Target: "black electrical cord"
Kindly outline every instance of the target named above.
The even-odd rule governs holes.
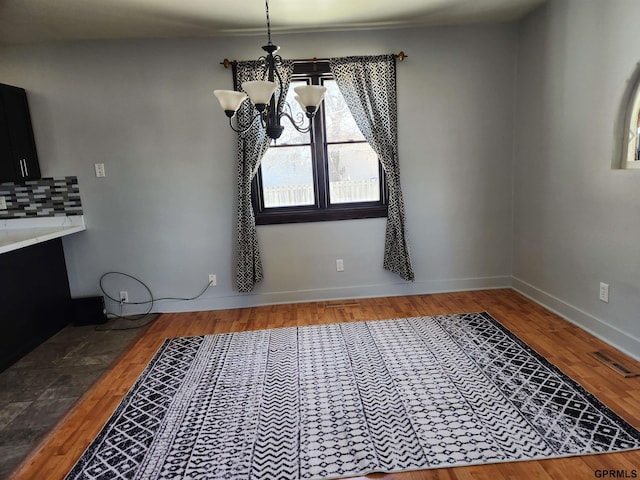
[[[103,274],[100,278],[99,283],[100,289],[105,297],[115,302],[120,304],[120,314],[106,312],[114,318],[117,318],[134,321],[143,319],[151,314],[155,302],[168,300],[183,301],[190,301],[200,298],[209,288],[212,282],[208,282],[206,286],[196,295],[188,298],[180,297],[170,297],[154,298],[153,294],[149,287],[141,280],[129,274],[116,271],[111,271]],[[146,301],[130,302],[124,302],[108,294],[104,287],[103,282],[106,276],[117,275],[126,277],[140,284],[147,291],[150,298]],[[122,315],[122,308],[124,304],[129,305],[144,305],[148,304],[149,306],[145,313],[141,314],[126,316]],[[123,330],[140,328],[152,323],[155,319],[154,317],[152,320],[141,325],[125,328],[118,328],[115,330]]]
[[[103,274],[100,278],[99,283],[100,289],[104,296],[109,299],[120,304],[120,315],[114,313],[108,312],[112,317],[130,320],[138,320],[147,316],[151,312],[155,300],[149,287],[142,281],[131,275],[121,272],[112,271]],[[103,285],[103,280],[109,275],[119,275],[127,277],[133,280],[143,286],[149,294],[150,300],[145,302],[122,302],[119,298],[115,298],[108,294]],[[149,307],[145,313],[131,316],[122,316],[122,306],[125,304],[149,304]]]

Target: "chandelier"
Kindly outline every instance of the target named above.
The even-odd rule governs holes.
[[[242,82],[242,89],[247,93],[229,90],[214,90],[214,94],[218,99],[221,106],[229,120],[229,124],[233,131],[243,134],[248,130],[258,116],[269,139],[277,140],[285,129],[281,122],[282,117],[286,117],[295,129],[302,133],[306,133],[310,131],[313,119],[324,96],[326,88],[322,86],[312,85],[299,86],[294,88],[296,94],[295,99],[300,105],[305,115],[300,114],[294,119],[290,105],[285,102],[286,93],[283,88],[283,83],[277,68],[282,62],[282,58],[278,55],[274,55],[280,48],[271,42],[271,32],[268,0],[265,0],[265,6],[268,42],[262,48],[267,55],[257,59],[262,63],[263,73],[263,80]],[[241,125],[236,114],[241,104],[247,99],[247,95],[254,108],[254,115],[248,125]],[[276,90],[280,91],[276,100]],[[305,116],[308,120],[305,127]]]

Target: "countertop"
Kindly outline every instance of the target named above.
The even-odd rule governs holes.
[[[0,220],[0,254],[5,253],[29,246],[86,230],[84,219],[82,215],[70,216],[10,219]]]

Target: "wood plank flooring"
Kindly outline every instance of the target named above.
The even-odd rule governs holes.
[[[84,396],[59,424],[16,470],[10,478],[48,480],[62,479],[98,432],[166,337],[209,334],[258,329],[427,315],[486,311],[546,358],[583,386],[636,428],[640,428],[640,377],[624,378],[588,354],[600,349],[636,370],[640,365],[597,339],[509,289],[357,300],[344,305],[328,302],[293,304],[191,313],[163,314],[98,382]],[[554,479],[633,478],[640,477],[640,450],[629,452],[538,461],[533,461],[388,474],[379,474],[363,477],[390,480],[471,480]]]

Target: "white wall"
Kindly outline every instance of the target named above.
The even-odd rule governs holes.
[[[518,86],[516,122],[514,229],[514,287],[545,304],[586,329],[640,358],[640,171],[612,169],[618,140],[622,101],[640,57],[640,44],[637,39],[637,21],[640,17],[640,3],[635,0],[600,1],[596,0],[553,1],[523,22],[518,57]],[[610,301],[606,304],[598,300],[600,281],[610,284]]]
[[[111,270],[126,272],[144,280],[156,296],[192,296],[205,285],[208,273],[217,273],[218,286],[209,290],[200,301],[159,303],[156,311],[210,309],[288,301],[420,293],[511,285],[512,189],[511,169],[516,31],[513,25],[492,26],[274,36],[286,59],[388,53],[404,50],[410,56],[398,66],[400,163],[407,211],[408,232],[417,282],[409,283],[382,269],[385,219],[376,219],[258,227],[266,278],[251,295],[233,291],[236,188],[235,140],[211,90],[231,87],[231,72],[218,65],[223,58],[248,59],[259,57],[264,37],[166,40],[85,42],[0,48],[0,82],[23,86],[28,91],[39,155],[44,176],[78,175],[88,230],[64,241],[73,296],[97,294],[100,275]],[[124,279],[110,277],[105,284],[112,294],[128,289],[131,300],[144,300],[144,292]],[[94,178],[93,163],[105,163],[107,178]],[[335,272],[336,258],[344,259],[345,273]]]

